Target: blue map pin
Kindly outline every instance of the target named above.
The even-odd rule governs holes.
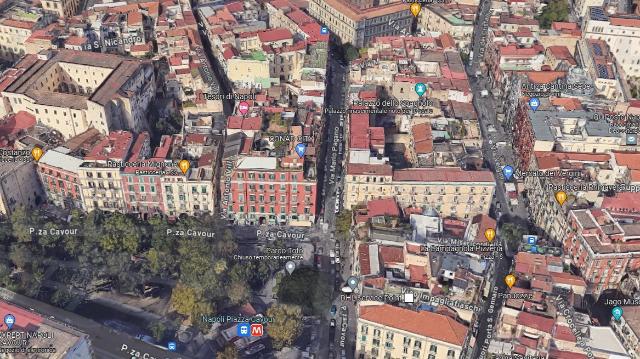
[[[7,314],[4,318],[4,322],[8,328],[10,331],[15,323],[15,316],[11,314]]]
[[[534,97],[529,100],[529,104],[530,108],[534,111],[536,111],[540,105],[540,101],[538,98]]]
[[[513,175],[513,167],[509,165],[505,165],[502,170],[505,180],[510,180]]]
[[[423,83],[417,83],[415,86],[415,90],[416,92],[419,96],[423,96],[426,92],[426,85]]]
[[[296,152],[299,156],[301,158],[303,157],[306,151],[307,145],[303,143],[300,143],[295,146],[295,150]]]
[[[619,321],[621,318],[623,314],[623,310],[621,307],[617,306],[612,308],[612,316],[613,316],[615,320]]]

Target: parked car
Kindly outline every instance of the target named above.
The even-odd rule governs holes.
[[[330,310],[331,315],[334,316],[337,314],[337,309],[336,305],[332,305],[331,309]]]

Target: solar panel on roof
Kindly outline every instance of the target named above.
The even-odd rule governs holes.
[[[603,56],[603,53],[601,48],[599,44],[592,44],[592,45],[595,55],[599,56]]]
[[[599,21],[607,21],[608,19],[604,11],[601,7],[590,7],[590,16],[592,20]]]
[[[608,72],[607,67],[601,64],[598,64],[597,67],[598,74],[600,78],[608,78]]]

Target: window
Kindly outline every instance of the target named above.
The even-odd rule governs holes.
[[[430,347],[429,352],[435,354],[437,354],[437,345],[433,345],[433,343]]]

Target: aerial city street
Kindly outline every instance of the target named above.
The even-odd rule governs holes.
[[[0,3],[0,358],[193,359],[279,358],[354,359],[640,358],[640,60],[640,5],[632,0],[493,0],[44,0],[7,0]]]

